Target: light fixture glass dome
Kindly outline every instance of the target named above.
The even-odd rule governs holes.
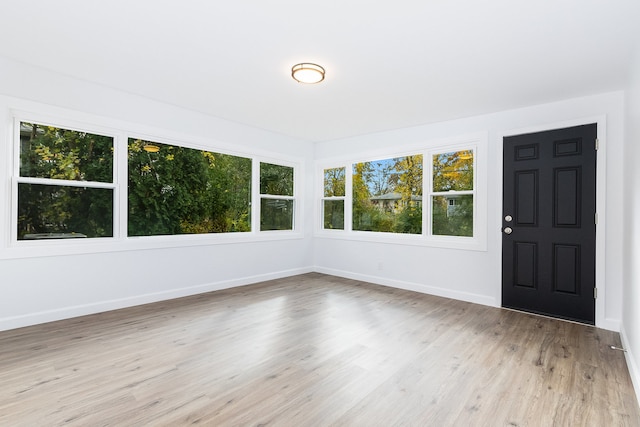
[[[292,77],[297,81],[301,83],[309,84],[313,84],[318,83],[324,80],[325,74],[325,69],[317,64],[309,63],[301,63],[293,66],[292,69]]]

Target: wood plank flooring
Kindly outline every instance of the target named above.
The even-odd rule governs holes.
[[[249,286],[25,328],[0,333],[0,426],[178,426],[195,424],[209,426],[640,426],[640,412],[622,352],[610,349],[610,345],[621,346],[618,334],[586,326],[313,273]]]

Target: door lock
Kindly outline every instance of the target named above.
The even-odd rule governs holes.
[[[510,235],[513,231],[511,227],[505,227],[503,231],[505,234]]]
[[[511,215],[506,215],[504,218],[505,221],[507,222],[511,222],[513,219]]]

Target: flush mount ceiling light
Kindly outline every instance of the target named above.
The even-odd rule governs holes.
[[[301,83],[309,84],[313,84],[318,83],[324,80],[325,74],[325,69],[317,64],[309,63],[301,63],[293,66],[292,69],[292,77],[297,81]]]

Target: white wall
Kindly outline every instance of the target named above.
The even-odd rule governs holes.
[[[489,132],[487,209],[488,225],[487,251],[458,250],[354,240],[326,238],[319,233],[314,240],[316,268],[320,271],[358,279],[496,306],[501,304],[501,187],[502,136],[510,134],[541,130],[597,121],[601,146],[599,153],[598,203],[600,219],[598,230],[599,250],[598,280],[599,296],[596,306],[597,326],[618,331],[622,314],[622,209],[623,197],[622,186],[623,108],[623,93],[615,92],[481,116],[347,139],[315,144],[315,159],[319,162],[344,156],[352,158],[383,150],[401,151],[403,146],[438,144],[440,140],[480,132]],[[384,260],[384,270],[378,270],[379,260]]]
[[[324,143],[310,144],[138,97],[9,61],[0,58],[0,95],[0,111],[16,104],[28,109],[30,101],[51,105],[97,117],[104,117],[161,133],[190,136],[211,141],[212,148],[234,148],[249,152],[257,150],[300,160],[303,167],[304,189],[301,207],[304,211],[304,230],[298,238],[152,249],[128,247],[123,251],[109,251],[75,255],[16,256],[11,247],[0,246],[0,330],[235,285],[314,270],[496,306],[500,305],[501,143],[503,135],[589,122],[599,121],[603,148],[600,152],[598,202],[604,212],[599,229],[599,245],[607,251],[600,254],[597,312],[597,326],[618,330],[622,318],[623,206],[623,93],[615,92],[475,117]],[[402,146],[428,145],[434,141],[481,132],[488,133],[487,251],[475,251],[313,237],[314,203],[314,162],[342,156],[355,157],[373,152],[402,150]],[[0,200],[6,200],[11,186],[7,177],[8,163],[4,158],[0,162]],[[0,208],[0,241],[6,243],[9,217],[7,206]],[[3,154],[10,139],[6,120],[0,122],[0,149]],[[624,322],[629,334],[638,342],[638,331],[628,325],[638,323],[636,318]],[[377,262],[382,259],[385,267],[379,271]]]
[[[7,329],[153,301],[295,274],[312,270],[312,215],[305,207],[312,204],[312,162],[313,150],[311,144],[113,90],[0,58],[0,201],[0,311],[0,330]],[[225,244],[199,241],[196,246],[164,247],[127,242],[88,248],[91,253],[78,254],[85,249],[71,249],[64,254],[56,249],[18,250],[12,246],[7,234],[10,227],[10,208],[7,203],[11,188],[9,149],[11,142],[9,108],[24,110],[40,109],[52,114],[71,115],[85,121],[104,121],[153,135],[167,136],[186,141],[193,138],[214,148],[281,157],[300,163],[303,187],[300,208],[304,210],[302,230],[290,238],[280,239],[260,236]]]
[[[634,384],[639,402],[640,402],[640,169],[639,165],[640,153],[640,47],[635,56],[635,65],[630,74],[631,78],[628,90],[626,94],[626,105],[625,165],[624,188],[626,196],[624,207],[625,214],[624,223],[625,231],[624,256],[624,298],[622,332],[623,343],[627,350],[627,362]]]

